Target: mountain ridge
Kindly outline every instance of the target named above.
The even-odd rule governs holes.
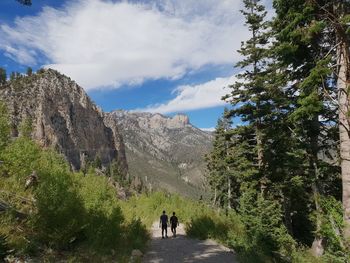
[[[121,110],[106,113],[92,101],[83,88],[78,85],[68,77],[52,69],[46,69],[30,76],[18,76],[0,87],[0,99],[6,103],[10,117],[12,137],[18,137],[20,132],[20,124],[27,119],[32,120],[33,125],[32,136],[42,147],[52,147],[63,154],[74,170],[78,170],[99,159],[102,165],[106,167],[115,161],[119,164],[122,173],[129,178],[142,178],[135,183],[144,185],[150,190],[160,188],[173,192],[177,192],[190,196],[200,196],[205,186],[204,175],[205,171],[204,156],[211,148],[212,135],[199,129],[191,124],[188,116],[181,113],[171,117],[163,115],[159,113],[133,112]]]
[[[78,170],[83,167],[87,163],[99,158],[103,165],[107,165],[113,161],[118,161],[124,173],[127,173],[127,166],[123,140],[119,133],[118,127],[108,122],[106,123],[103,111],[97,106],[93,102],[81,87],[69,78],[52,69],[47,70],[41,70],[37,73],[30,76],[21,76],[8,82],[0,88],[0,97],[6,104],[9,112],[12,131],[12,136],[17,137],[20,133],[19,128],[21,123],[26,119],[31,119],[33,126],[32,136],[42,147],[52,147],[65,156],[67,160],[71,165],[73,170]],[[98,141],[93,139],[98,137]]]
[[[170,117],[158,113],[136,112],[132,111],[116,110],[108,114],[116,119],[120,128],[125,144],[127,159],[131,174],[138,174],[146,183],[150,188],[155,187],[165,188],[175,193],[177,188],[185,188],[178,191],[189,196],[199,196],[205,188],[204,174],[206,169],[204,159],[204,155],[211,150],[212,135],[192,125],[187,115],[180,114]]]

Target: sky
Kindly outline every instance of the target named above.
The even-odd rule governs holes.
[[[76,0],[32,0],[33,5],[29,7],[21,5],[14,0],[0,0],[0,66],[5,68],[8,73],[12,71],[24,72],[29,66],[36,70],[42,67],[55,69],[75,80],[105,112],[120,109],[135,111],[157,112],[170,116],[180,113],[187,114],[190,118],[191,123],[200,128],[210,130],[215,126],[225,107],[229,106],[220,98],[229,92],[228,86],[236,81],[235,74],[240,70],[233,67],[240,58],[238,51],[242,41],[247,39],[249,34],[244,26],[243,17],[239,11],[242,7],[241,0]]]

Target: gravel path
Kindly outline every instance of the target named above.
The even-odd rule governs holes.
[[[142,262],[145,263],[188,263],[192,262],[213,263],[239,263],[235,258],[234,253],[227,248],[211,240],[199,240],[187,238],[182,223],[177,229],[177,237],[173,238],[169,227],[168,230],[168,234],[169,238],[165,239],[161,239],[161,230],[159,227],[158,222],[155,222],[152,227],[152,238],[150,248],[144,257]]]

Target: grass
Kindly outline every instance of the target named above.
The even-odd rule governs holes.
[[[165,210],[169,216],[175,211],[180,223],[189,223],[193,217],[208,214],[215,214],[215,212],[211,209],[204,203],[200,201],[193,201],[189,199],[183,198],[176,194],[170,194],[163,192],[156,192],[148,194],[144,194],[130,198],[128,201],[122,202],[120,203],[123,213],[128,220],[135,219],[140,219],[141,222],[150,227],[154,221],[158,221],[160,216],[163,210]]]

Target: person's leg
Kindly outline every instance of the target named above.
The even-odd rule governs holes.
[[[164,232],[165,230],[164,225],[162,225],[162,238],[164,238]]]
[[[168,237],[167,232],[167,225],[165,225],[165,229],[166,239]]]

